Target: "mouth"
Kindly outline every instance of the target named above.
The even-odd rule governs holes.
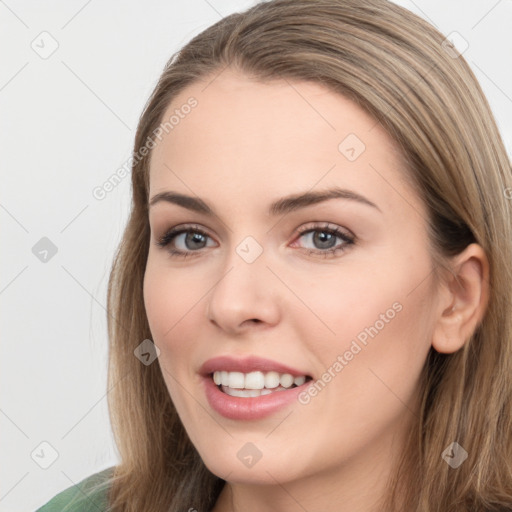
[[[281,373],[274,371],[262,372],[264,371],[254,371],[246,373],[234,371],[219,370],[208,374],[220,391],[230,396],[245,398],[249,398],[262,396],[289,390],[301,386],[313,378],[308,375],[293,375],[289,373]]]
[[[244,421],[256,421],[262,419],[296,403],[298,395],[309,386],[313,378],[308,372],[298,367],[289,366],[278,361],[251,355],[243,357],[224,354],[205,361],[198,371],[203,380],[205,394],[210,407],[217,413],[231,420]]]

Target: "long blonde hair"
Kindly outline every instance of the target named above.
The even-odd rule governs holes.
[[[169,60],[140,118],[134,148],[136,156],[160,122],[173,97],[195,81],[219,73],[228,65],[264,80],[280,79],[316,81],[348,97],[373,116],[401,146],[410,179],[429,209],[432,252],[439,265],[474,241],[482,246],[490,262],[490,298],[485,316],[470,340],[455,354],[440,354],[431,349],[421,376],[421,411],[389,486],[385,510],[471,512],[499,510],[512,504],[512,316],[511,311],[512,269],[511,206],[506,189],[512,186],[512,168],[489,105],[467,62],[444,43],[445,36],[415,14],[385,0],[276,0],[257,4],[245,12],[229,15],[195,37]],[[110,483],[110,505],[116,512],[211,510],[225,482],[208,471],[187,436],[168,393],[158,364],[144,365],[134,356],[134,349],[151,335],[144,308],[143,281],[150,236],[148,220],[149,156],[135,158],[132,167],[132,201],[130,217],[112,266],[108,289],[109,375],[109,404],[112,427],[121,460]],[[455,470],[442,459],[442,452],[455,440],[469,453],[466,461]]]

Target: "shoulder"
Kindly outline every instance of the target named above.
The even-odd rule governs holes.
[[[89,476],[76,484],[67,488],[55,496],[47,503],[34,512],[106,512],[108,508],[108,503],[109,479],[113,474],[115,467],[114,466]]]

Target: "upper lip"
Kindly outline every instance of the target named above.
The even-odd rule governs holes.
[[[206,376],[216,371],[238,371],[244,373],[248,373],[254,371],[268,372],[273,371],[280,373],[288,373],[294,376],[309,376],[306,372],[296,369],[275,361],[251,355],[241,358],[237,358],[226,355],[212,358],[206,361],[200,368],[200,373]]]

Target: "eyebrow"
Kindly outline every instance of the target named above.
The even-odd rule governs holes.
[[[353,191],[336,187],[322,191],[301,193],[290,195],[282,198],[272,203],[269,208],[268,213],[272,216],[276,216],[281,215],[332,199],[344,199],[354,201],[371,207],[381,211],[377,205],[365,197]],[[160,202],[172,203],[195,212],[211,216],[215,214],[214,210],[203,200],[199,198],[186,195],[172,191],[167,191],[156,194],[152,197],[149,203],[149,208]]]

